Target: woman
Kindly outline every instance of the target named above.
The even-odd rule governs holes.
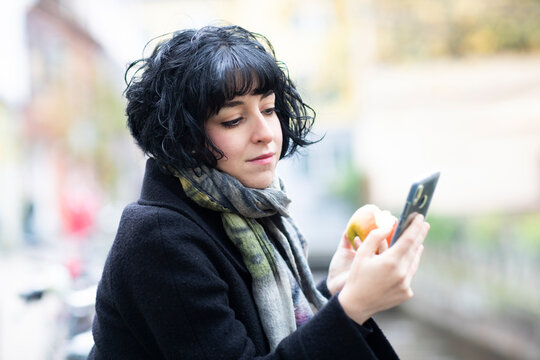
[[[417,268],[428,226],[419,216],[394,247],[384,249],[386,230],[373,231],[355,252],[344,233],[331,263],[327,279],[315,287],[304,253],[306,244],[288,214],[289,201],[275,172],[278,160],[295,152],[297,147],[311,144],[306,138],[313,122],[312,111],[302,100],[281,64],[276,61],[271,45],[262,37],[235,26],[181,31],[155,48],[151,56],[133,64],[141,66],[126,90],[128,125],[138,145],[149,156],[140,199],[125,209],[98,288],[94,326],[95,345],[90,355],[92,359],[381,359],[398,358],[371,316],[411,298],[410,282]]]

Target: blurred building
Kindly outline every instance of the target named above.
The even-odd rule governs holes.
[[[26,16],[25,36],[28,53],[30,91],[22,106],[10,108],[9,115],[2,118],[3,126],[10,129],[12,144],[6,143],[11,151],[11,173],[10,180],[13,190],[10,203],[16,207],[9,217],[1,221],[10,224],[11,231],[5,232],[3,242],[18,243],[25,241],[30,244],[42,242],[55,242],[62,238],[83,239],[91,235],[98,225],[100,209],[132,189],[129,180],[135,164],[133,146],[126,131],[121,97],[122,87],[122,70],[114,63],[96,40],[77,21],[68,3],[52,0],[39,0],[29,7]]]
[[[506,55],[457,60],[443,60],[400,65],[380,64],[372,67],[369,78],[365,83],[364,112],[357,128],[359,163],[368,176],[370,200],[398,210],[405,198],[410,182],[433,170],[439,170],[443,173],[433,202],[433,210],[440,213],[458,215],[474,215],[490,213],[511,213],[540,211],[540,105],[540,59],[539,55],[519,56]]]
[[[21,214],[22,208],[19,199],[21,190],[19,172],[20,156],[19,137],[22,119],[21,110],[22,103],[26,100],[28,91],[28,74],[25,60],[26,48],[24,44],[24,2],[15,2],[9,6],[3,6],[0,12],[0,40],[6,52],[0,61],[0,197],[2,201],[0,208],[0,247],[9,247],[19,238],[22,232]]]
[[[456,215],[533,212],[540,210],[540,108],[537,103],[540,96],[540,27],[537,20],[540,10],[537,2],[528,0],[519,2],[501,1],[490,3],[479,1],[409,1],[388,0],[372,2],[376,37],[376,60],[370,66],[362,85],[362,115],[357,125],[357,164],[367,173],[369,200],[399,211],[410,182],[433,170],[442,170],[442,175],[433,203],[433,211]]]
[[[19,214],[22,209],[20,205],[18,195],[21,188],[18,186],[17,167],[19,157],[17,143],[18,125],[15,119],[20,121],[9,106],[0,101],[0,193],[4,203],[0,207],[0,245],[9,246],[12,244],[12,240],[20,235],[22,231],[22,226]]]

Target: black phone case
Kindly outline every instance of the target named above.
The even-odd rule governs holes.
[[[400,216],[397,228],[390,245],[392,246],[407,227],[414,217],[415,214],[421,214],[426,216],[435,189],[441,172],[437,172],[425,178],[412,184],[403,210]]]

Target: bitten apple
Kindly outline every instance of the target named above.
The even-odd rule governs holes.
[[[353,214],[348,223],[346,231],[346,234],[354,249],[356,249],[356,246],[354,242],[355,237],[359,237],[362,242],[374,228],[392,229],[386,239],[389,246],[397,227],[397,218],[391,214],[388,210],[382,210],[374,204],[368,204],[361,207]]]

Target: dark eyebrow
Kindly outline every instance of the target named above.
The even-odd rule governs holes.
[[[224,104],[223,104],[222,108],[228,108],[233,107],[244,104],[244,102],[242,101],[237,100],[233,101],[229,101]]]
[[[239,100],[230,100],[232,101],[228,101],[223,104],[222,108],[229,108],[244,104],[244,102]],[[261,99],[263,99],[273,94],[274,92],[273,90],[269,90],[267,91],[261,95]],[[258,94],[253,93],[249,95],[260,95]]]

